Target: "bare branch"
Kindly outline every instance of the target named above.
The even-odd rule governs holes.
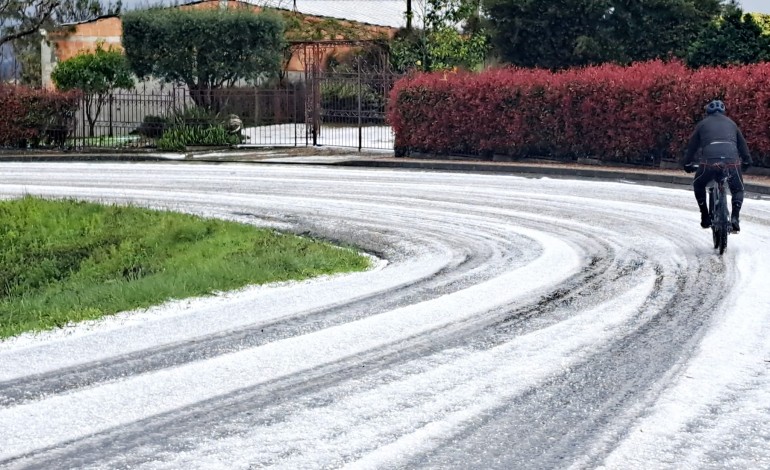
[[[60,5],[60,0],[0,0],[0,47],[5,43],[34,33],[50,18],[54,11]]]

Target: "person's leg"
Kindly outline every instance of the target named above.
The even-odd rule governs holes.
[[[702,166],[698,168],[693,181],[693,188],[695,197],[700,211],[701,219],[701,228],[709,228],[711,225],[706,198],[706,186],[711,179],[709,175],[711,173],[706,171],[705,167]]]
[[[744,185],[740,169],[736,168],[731,170],[728,179],[728,183],[732,196],[731,222],[733,226],[733,232],[740,232],[740,227],[739,223],[740,219],[740,213],[744,197]]]

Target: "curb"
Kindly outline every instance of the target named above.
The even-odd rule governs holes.
[[[388,161],[376,160],[352,160],[343,162],[331,163],[337,166],[420,169],[425,170],[458,171],[470,171],[484,173],[524,174],[541,176],[594,178],[606,180],[616,180],[620,179],[661,184],[668,184],[686,186],[692,186],[692,177],[643,172],[606,170],[583,168],[562,168],[550,166],[529,166],[494,164],[483,164],[467,162]],[[770,186],[752,183],[744,183],[746,192],[765,195],[770,195]]]
[[[60,154],[14,155],[0,155],[0,162],[67,162],[80,161],[89,162],[108,161],[129,162],[134,161],[138,162],[155,161],[181,161],[185,159],[185,154],[144,154],[138,153],[136,154]]]
[[[302,161],[293,162],[284,160],[280,162],[234,158],[228,159],[187,158],[186,154],[151,153],[143,154],[79,154],[0,155],[0,162],[52,162],[75,161],[95,162],[99,161],[116,162],[154,162],[237,163],[321,166],[334,166],[367,168],[395,168],[460,172],[511,174],[520,174],[536,176],[593,178],[605,180],[623,180],[683,186],[691,186],[693,179],[689,176],[627,170],[612,170],[593,168],[584,168],[494,163],[483,163],[468,161],[437,161],[397,159],[399,160],[356,159],[326,162],[316,161],[312,162]],[[744,183],[746,192],[770,196],[770,185],[751,183]]]

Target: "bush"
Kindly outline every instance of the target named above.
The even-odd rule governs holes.
[[[22,86],[0,84],[0,107],[3,113],[3,117],[0,121],[0,146],[8,146],[20,148],[35,147],[42,145],[64,146],[66,139],[74,128],[74,121],[80,98],[80,94],[76,92],[59,92],[30,88]]]
[[[716,98],[726,101],[729,114],[741,127],[757,162],[770,167],[770,131],[767,126],[770,116],[770,63],[728,68],[705,68],[694,71],[677,62],[652,61],[627,67],[607,65],[554,73],[542,70],[520,69],[492,70],[481,74],[449,73],[419,74],[400,80],[391,91],[388,118],[394,130],[396,147],[403,153],[405,148],[427,153],[498,154],[517,156],[537,155],[568,159],[579,157],[595,157],[607,162],[655,164],[663,160],[679,160],[696,122],[703,117],[703,105]]]
[[[160,116],[150,115],[144,117],[142,124],[136,129],[135,133],[147,138],[155,139],[161,137],[167,126],[167,119]]]
[[[122,15],[123,41],[126,56],[134,73],[140,78],[152,76],[169,83],[184,83],[189,90],[190,96],[197,105],[216,109],[216,103],[212,101],[212,91],[238,79],[255,81],[267,77],[277,76],[280,71],[285,46],[284,25],[281,17],[271,12],[257,13],[244,8],[228,9],[187,9],[158,7],[147,9],[137,9]]]
[[[173,128],[166,131],[157,143],[157,149],[167,151],[184,151],[187,146],[231,145],[239,144],[240,140],[239,136],[228,132],[222,125],[216,125],[218,126],[206,127],[182,126]]]
[[[78,90],[83,94],[84,113],[89,125],[89,136],[93,137],[95,133],[95,125],[103,107],[115,89],[133,89],[134,81],[124,55],[119,50],[111,48],[104,49],[101,42],[97,42],[96,49],[93,53],[81,53],[58,64],[51,73],[51,79],[58,89],[63,91]]]
[[[168,118],[167,123],[168,127],[172,128],[177,127],[191,127],[204,128],[213,126],[222,120],[219,114],[203,107],[195,106],[189,106],[175,111],[173,115]]]
[[[157,149],[168,151],[183,151],[188,146],[210,146],[233,145],[241,143],[239,134],[229,132],[224,125],[227,119],[222,117],[218,114],[201,107],[189,107],[180,110],[166,120],[164,130],[161,137],[157,142]]]
[[[330,79],[326,80],[321,83],[321,106],[324,110],[343,111],[357,111],[358,107],[359,86],[353,79]],[[379,110],[381,106],[380,98],[373,88],[366,84],[362,84],[360,88],[361,102],[361,110]]]

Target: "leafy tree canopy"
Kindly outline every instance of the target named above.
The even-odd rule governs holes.
[[[184,83],[189,88],[192,99],[200,106],[211,106],[211,91],[241,79],[252,80],[277,75],[280,70],[285,43],[283,22],[280,17],[272,13],[255,13],[246,9],[226,10],[185,10],[176,8],[156,9],[129,12],[123,15],[123,45],[132,70],[141,78],[152,76],[171,83]]]
[[[391,45],[391,62],[394,69],[401,71],[412,69],[420,69],[425,71],[444,70],[455,68],[476,69],[483,65],[488,49],[488,37],[479,20],[479,0],[426,0],[423,19],[424,29],[403,30],[398,33]]]
[[[99,0],[60,0],[60,4],[54,11],[52,18],[57,25],[71,23],[75,23],[87,21],[103,16],[118,15],[122,12],[122,0],[117,0],[113,3],[102,2]]]
[[[714,22],[702,32],[698,39],[690,47],[687,57],[687,64],[693,67],[756,63],[770,60],[770,21],[767,21],[770,15],[755,15],[750,14],[742,15],[740,11],[735,11]]]
[[[78,89],[85,93],[103,94],[108,93],[115,89],[129,89],[134,87],[134,80],[125,58],[121,52],[111,48],[105,50],[102,44],[98,44],[96,50],[92,53],[81,54],[64,61],[55,68],[52,73],[52,79],[57,88],[63,91]]]
[[[484,6],[494,44],[503,60],[521,66],[535,66],[554,69],[612,61],[621,63],[673,56],[684,57],[688,47],[706,25],[732,4],[718,0],[488,0]]]
[[[77,89],[83,92],[87,116],[90,126],[90,134],[93,135],[95,123],[103,106],[112,92],[116,89],[131,89],[134,85],[134,80],[126,59],[120,51],[112,49],[105,49],[98,43],[94,53],[81,54],[64,61],[58,65],[52,72],[51,77],[57,88],[63,91]]]

